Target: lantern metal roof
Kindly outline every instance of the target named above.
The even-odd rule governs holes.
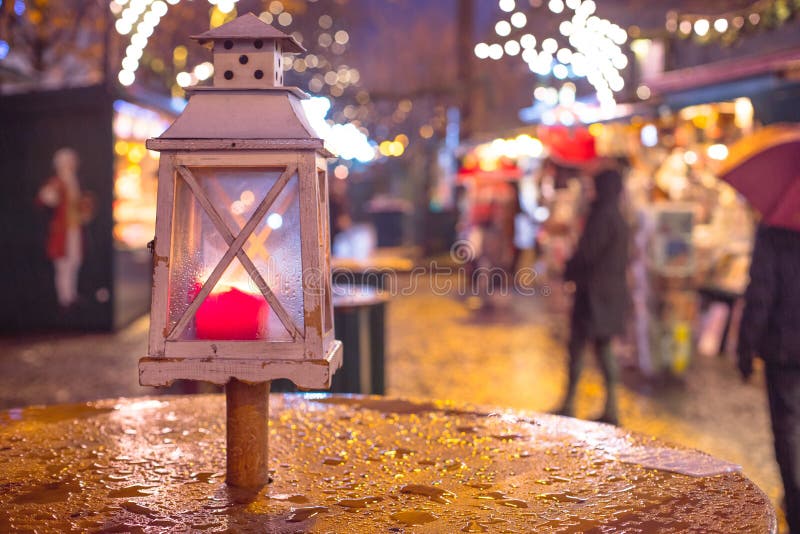
[[[252,13],[247,13],[232,21],[198,35],[190,36],[201,44],[222,40],[264,39],[265,40],[272,39],[282,42],[283,51],[293,53],[301,53],[306,51],[294,37],[284,33],[263,21]]]
[[[295,87],[271,86],[238,88],[222,87],[211,85],[190,87],[186,89],[190,97],[185,109],[165,132],[157,138],[147,140],[146,145],[150,150],[226,150],[271,149],[302,150],[313,149],[327,157],[331,156],[307,120],[300,100],[309,98],[307,94]],[[284,41],[284,50],[289,43],[297,51],[304,50],[293,38],[267,24],[253,14],[248,13],[222,26],[193,37],[201,42],[231,39],[279,39]]]

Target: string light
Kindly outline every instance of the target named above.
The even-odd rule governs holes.
[[[585,77],[596,90],[598,99],[606,108],[615,104],[614,94],[624,89],[625,84],[620,72],[629,65],[628,57],[621,47],[628,41],[628,35],[624,28],[594,14],[597,6],[594,0],[549,0],[546,7],[552,12],[558,14],[568,10],[573,12],[558,24],[559,39],[565,38],[569,46],[563,46],[554,36],[543,39],[537,51],[537,39],[532,33],[525,33],[517,39],[509,39],[504,44],[492,43],[478,43],[475,48],[475,54],[478,58],[500,60],[504,55],[517,56],[521,50],[521,57],[528,65],[530,71],[540,76],[552,76],[560,80],[572,78]],[[524,30],[530,18],[524,13],[517,10],[508,20],[500,20],[495,25],[495,32],[502,37],[510,36],[516,28]],[[501,11],[512,12],[516,7],[516,2],[498,0]]]
[[[520,12],[516,12],[511,16],[510,21],[513,26],[517,28],[523,28],[527,23],[527,17],[524,13]]]
[[[503,20],[496,22],[495,28],[495,32],[500,36],[508,36],[511,32],[511,26],[508,21]]]
[[[731,44],[740,34],[760,25],[765,19],[770,22],[769,26],[780,26],[787,21],[795,19],[800,13],[800,2],[778,2],[774,0],[755,0],[749,6],[713,15],[682,13],[671,11],[667,14],[666,23],[666,29],[671,33],[679,32],[682,37],[689,37],[693,32],[699,43],[709,43],[720,38],[725,44]],[[714,33],[710,33],[713,27]]]
[[[521,49],[520,45],[517,41],[511,40],[505,43],[504,48],[506,54],[510,56],[515,56],[519,54]]]
[[[693,27],[695,32],[698,36],[703,37],[707,34],[710,28],[710,24],[708,20],[704,19],[699,19],[695,21]]]
[[[548,8],[554,13],[558,14],[564,11],[564,4],[562,0],[550,0],[548,4]]]
[[[475,45],[474,52],[476,56],[480,59],[485,59],[489,57],[489,50],[490,48],[488,44],[482,42]]]
[[[129,86],[134,83],[142,54],[148,43],[149,39],[154,33],[161,20],[169,12],[169,6],[178,4],[180,0],[129,0],[113,0],[109,3],[111,11],[118,17],[114,25],[116,32],[123,36],[130,35],[130,43],[126,48],[126,55],[120,62],[121,69],[118,75],[119,82],[124,86]],[[208,0],[211,5],[222,14],[227,14],[233,11],[238,0]],[[180,87],[186,87],[198,79],[203,79],[199,75],[182,72],[176,77],[176,81]],[[205,75],[205,69],[201,68],[200,73]],[[189,81],[185,86],[180,83]],[[121,9],[125,4],[129,5]]]
[[[505,12],[512,12],[515,8],[515,0],[500,0],[499,5],[500,9],[504,11]]]

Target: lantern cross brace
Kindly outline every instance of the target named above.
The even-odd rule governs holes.
[[[274,230],[268,225],[259,232],[257,231],[253,233],[251,238],[246,242],[247,250],[247,254],[255,257],[262,256],[267,254],[265,243]],[[227,194],[218,182],[213,182],[209,185],[214,189],[214,194],[223,198],[229,203],[233,201]],[[289,207],[294,198],[293,196],[288,196],[284,199],[283,204],[279,205],[275,211],[280,214],[285,212]],[[232,213],[234,220],[241,226],[245,225],[246,220],[239,215]]]
[[[186,166],[178,166],[177,170],[229,247],[212,272],[197,295],[178,321],[168,336],[168,340],[175,340],[183,333],[198,309],[220,279],[234,258],[237,257],[262,294],[293,338],[303,337],[295,324],[242,247],[254,231],[257,225],[265,215],[296,171],[296,166],[288,166],[275,183],[235,238],[232,233],[208,198],[205,192]]]

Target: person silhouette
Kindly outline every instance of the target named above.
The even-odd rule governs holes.
[[[606,168],[594,173],[595,196],[590,206],[584,229],[573,256],[567,261],[564,278],[575,283],[574,302],[570,322],[568,384],[563,402],[556,412],[560,415],[574,416],[574,404],[583,364],[583,354],[587,343],[592,342],[604,378],[606,389],[605,408],[598,421],[614,424],[619,424],[617,401],[615,390],[617,379],[617,366],[611,350],[611,337],[624,333],[626,308],[629,300],[626,277],[628,259],[629,229],[619,207],[619,199],[624,185],[619,170]]]
[[[86,200],[82,195],[77,174],[79,159],[76,152],[69,148],[61,148],[54,153],[53,164],[55,175],[48,179],[38,193],[38,202],[53,210],[49,226],[46,247],[47,256],[54,264],[55,286],[58,303],[64,309],[71,308],[78,300],[78,278],[83,259],[83,240],[81,227],[86,222],[87,212]]]

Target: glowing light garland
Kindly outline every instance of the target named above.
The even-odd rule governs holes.
[[[500,60],[504,55],[515,56],[519,55],[533,73],[542,76],[552,76],[560,81],[575,78],[586,78],[596,91],[602,109],[612,109],[616,103],[614,94],[622,90],[625,84],[620,72],[628,66],[628,57],[621,47],[628,39],[627,32],[621,27],[595,15],[596,5],[594,0],[550,0],[547,6],[551,12],[558,15],[563,13],[570,17],[559,24],[559,38],[549,37],[541,40],[525,29],[531,17],[519,10],[514,0],[499,0],[498,5],[505,18],[495,24],[495,32],[498,36],[507,38],[503,44],[480,42],[475,46],[474,53],[480,59]],[[553,100],[552,94],[548,92],[547,99]]]
[[[115,29],[122,36],[130,35],[130,44],[126,47],[125,56],[121,62],[121,69],[118,74],[118,80],[124,86],[129,86],[133,84],[136,78],[135,74],[139,66],[141,57],[149,39],[152,35],[163,17],[167,14],[170,5],[176,5],[180,0],[112,0],[109,5],[110,10],[116,16]],[[225,0],[232,11],[235,0]],[[222,4],[223,0],[208,0],[212,4]],[[223,8],[217,5],[218,10]]]
[[[777,28],[800,17],[800,0],[758,0],[752,4],[742,8],[715,14],[680,13],[673,11],[668,12],[665,26],[668,32],[685,39],[693,38],[698,44],[705,44],[720,41],[726,45],[732,44],[743,35],[772,28]]]
[[[130,39],[117,78],[124,87],[134,84],[143,52],[161,20],[171,8],[181,0],[111,0],[109,7],[116,18],[115,29],[122,36],[130,35]],[[348,122],[339,124],[325,119],[332,105],[327,97],[316,97],[302,102],[313,127],[331,152],[345,160],[352,160],[365,163],[376,158],[376,144],[369,140],[367,129]],[[357,84],[360,78],[358,70],[341,64],[336,70],[328,70],[324,76],[317,74],[312,77],[308,88],[317,93],[327,86],[332,96],[340,96],[346,87]],[[323,48],[331,48],[335,54],[343,54],[350,35],[344,30],[332,31],[333,19],[327,15],[323,15],[318,22],[323,32],[318,37],[318,41]],[[214,68],[212,63],[206,61],[175,75],[175,82],[181,89],[213,77]],[[320,68],[334,68],[328,61],[310,53],[303,58],[289,58],[286,62],[287,68],[299,72]],[[276,20],[281,26],[289,26],[293,20],[280,1],[272,1],[269,6],[269,10],[262,13],[259,17],[270,25]],[[226,15],[235,9],[237,0],[207,0],[220,14]],[[345,179],[347,174],[340,170],[340,178]],[[297,38],[302,42],[302,35],[296,34]]]

